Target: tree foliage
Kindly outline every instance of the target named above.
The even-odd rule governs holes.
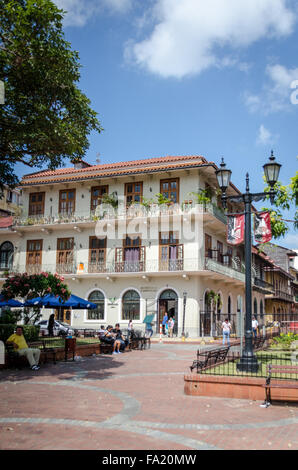
[[[62,301],[67,300],[71,294],[67,285],[63,283],[64,279],[61,275],[44,272],[39,274],[29,275],[27,273],[14,275],[7,278],[4,283],[1,294],[7,299],[21,298],[25,301],[37,297],[42,297],[48,294],[61,297]],[[27,323],[36,321],[40,315],[40,308],[35,308],[31,309],[31,313],[25,307],[24,316],[24,322]]]
[[[0,182],[12,185],[18,181],[13,168],[19,162],[31,167],[41,167],[46,165],[52,170],[61,165],[66,157],[75,162],[81,160],[89,146],[88,137],[91,131],[101,132],[102,128],[97,118],[97,113],[91,109],[89,100],[77,86],[80,78],[80,67],[78,54],[65,39],[62,28],[63,12],[50,0],[0,0],[0,80],[4,81],[5,89],[5,104],[0,106]]]
[[[291,181],[289,185],[282,185],[281,182],[277,182],[274,187],[276,194],[274,201],[274,208],[263,207],[262,210],[270,212],[270,218],[271,222],[272,234],[273,238],[277,239],[285,236],[289,229],[289,222],[284,216],[282,211],[289,211],[294,205],[295,211],[293,223],[294,229],[298,229],[298,172],[296,172],[295,176],[291,178]],[[269,192],[270,188],[266,187],[264,192]],[[269,199],[269,194],[268,195],[267,199]]]
[[[56,296],[60,296],[62,300],[66,300],[70,297],[70,292],[67,285],[63,283],[64,278],[57,273],[53,274],[45,272],[38,274],[29,275],[26,273],[13,275],[7,278],[4,283],[1,294],[3,295],[5,299],[11,299],[20,297],[26,300],[39,296],[43,296],[50,293]]]

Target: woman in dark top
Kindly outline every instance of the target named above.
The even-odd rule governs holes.
[[[51,314],[48,321],[48,326],[49,336],[54,336],[54,331],[55,315],[53,314]]]

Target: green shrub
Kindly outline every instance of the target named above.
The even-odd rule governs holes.
[[[272,346],[275,347],[291,348],[290,347],[293,341],[297,341],[298,339],[298,334],[292,333],[291,332],[286,334],[285,333],[281,333],[280,336],[273,338],[273,342]]]
[[[39,326],[29,325],[23,325],[24,335],[27,343],[37,341],[39,337]],[[4,342],[5,343],[10,336],[15,332],[17,325],[15,324],[0,324],[0,340]]]
[[[26,340],[27,343],[30,342],[38,341],[39,337],[39,331],[40,327],[39,326],[31,325],[23,325],[24,332],[24,336]]]
[[[0,324],[0,340],[4,342],[5,343],[8,338],[15,332],[15,329],[16,325],[10,324]]]
[[[22,317],[22,310],[18,309],[19,310],[14,309],[13,312],[10,308],[4,309],[2,307],[2,313],[0,317],[0,324],[11,324],[16,325],[18,321],[20,321]]]

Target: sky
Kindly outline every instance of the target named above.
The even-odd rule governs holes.
[[[82,66],[79,86],[91,101],[91,106],[97,113],[104,131],[100,134],[92,133],[85,160],[94,165],[99,157],[101,163],[106,163],[172,155],[202,155],[208,160],[219,164],[223,156],[232,173],[232,181],[241,191],[245,191],[245,175],[249,172],[252,192],[263,192],[262,165],[267,162],[272,149],[278,162],[282,164],[280,180],[287,185],[297,169],[298,141],[298,8],[296,0],[159,0],[54,0],[57,5],[67,11],[64,20],[64,30],[66,38],[78,52]],[[290,248],[298,248],[298,235],[291,229],[288,235],[277,243]],[[293,217],[293,211],[284,215],[288,218]]]

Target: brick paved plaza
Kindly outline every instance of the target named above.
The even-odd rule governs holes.
[[[121,355],[104,355],[84,358],[80,361],[43,365],[38,372],[27,370],[2,370],[0,386],[0,449],[5,450],[168,450],[257,449],[264,450],[276,449],[291,450],[298,448],[298,408],[294,405],[275,404],[267,409],[260,408],[260,403],[246,400],[185,396],[183,375],[188,372],[198,346],[194,344],[152,344],[150,350],[129,352]]]

